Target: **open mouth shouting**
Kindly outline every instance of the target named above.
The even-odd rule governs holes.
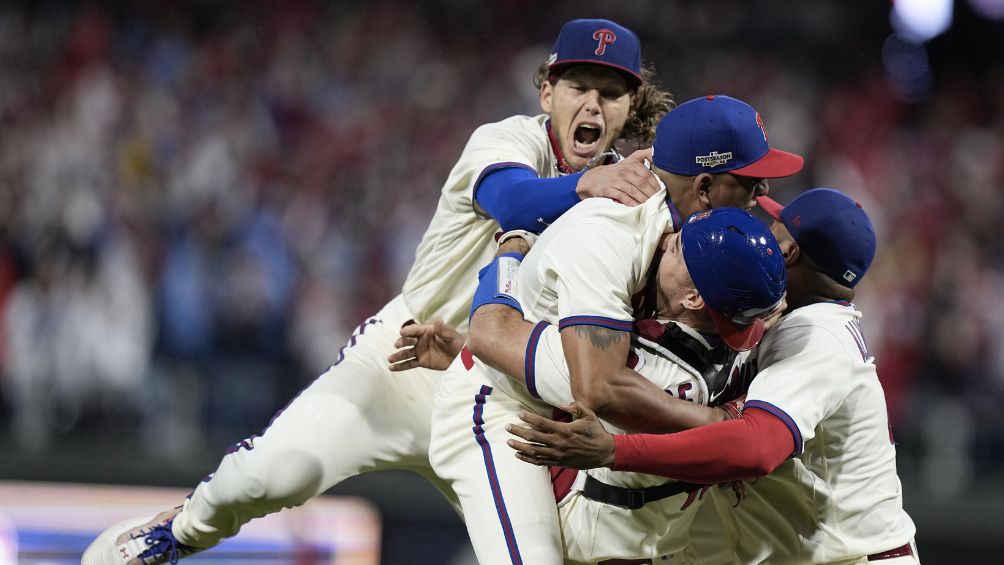
[[[586,159],[590,159],[600,152],[603,129],[602,124],[590,123],[581,123],[576,126],[573,132],[572,152],[578,157]]]

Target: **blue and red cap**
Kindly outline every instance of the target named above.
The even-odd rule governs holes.
[[[852,288],[857,284],[870,266],[876,251],[876,236],[870,220],[860,204],[841,192],[827,188],[815,188],[803,193],[790,202],[786,207],[767,197],[757,197],[758,205],[770,216],[784,224],[800,248],[826,275],[845,287]]]
[[[661,169],[680,175],[693,176],[703,173],[717,174],[726,172],[754,178],[780,178],[793,175],[802,169],[805,160],[800,156],[770,147],[763,121],[757,111],[747,103],[724,95],[710,95],[685,102],[667,113],[659,123],[653,145],[653,164]]]
[[[632,88],[638,87],[643,81],[641,74],[641,48],[639,39],[634,32],[612,21],[604,19],[576,19],[568,22],[561,28],[548,62],[548,71],[559,73],[574,65],[585,64],[593,64],[610,67],[622,74]]]
[[[721,337],[729,347],[737,351],[746,351],[756,346],[762,338],[764,331],[763,317],[773,312],[781,306],[786,289],[787,275],[785,263],[780,249],[768,226],[745,211],[735,208],[718,208],[693,214],[681,229],[682,253],[689,273]]]

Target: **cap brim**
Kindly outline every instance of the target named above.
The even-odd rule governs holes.
[[[804,160],[801,156],[773,148],[770,148],[764,156],[750,165],[728,171],[729,173],[756,178],[782,178],[796,174],[803,168]]]
[[[760,342],[764,333],[764,322],[758,318],[749,324],[737,324],[711,308],[706,308],[722,339],[731,349],[741,352],[752,350]]]
[[[781,216],[784,206],[783,206],[774,200],[766,196],[761,196],[756,198],[757,203],[760,208],[772,218],[783,223]]]
[[[620,73],[632,88],[636,88],[644,82],[641,75],[625,67],[591,59],[584,59],[578,60],[574,59],[557,61],[548,66],[548,72],[562,72],[573,66],[580,65],[596,65],[610,68]]]

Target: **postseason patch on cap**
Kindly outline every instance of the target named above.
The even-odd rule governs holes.
[[[699,165],[710,168],[716,167],[724,164],[733,159],[733,153],[732,151],[720,153],[716,151],[712,151],[709,155],[699,155],[695,157],[695,162]]]

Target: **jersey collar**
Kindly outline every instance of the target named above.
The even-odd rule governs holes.
[[[670,217],[671,229],[665,231],[669,233],[674,233],[679,231],[682,229],[683,219],[678,209],[672,201],[667,189],[667,193],[665,199],[665,203],[667,207],[667,211]]]
[[[555,156],[555,167],[559,174],[566,175],[575,172],[570,168],[565,160],[558,140],[552,129],[550,120],[548,119],[545,123],[546,129],[553,155]]]

